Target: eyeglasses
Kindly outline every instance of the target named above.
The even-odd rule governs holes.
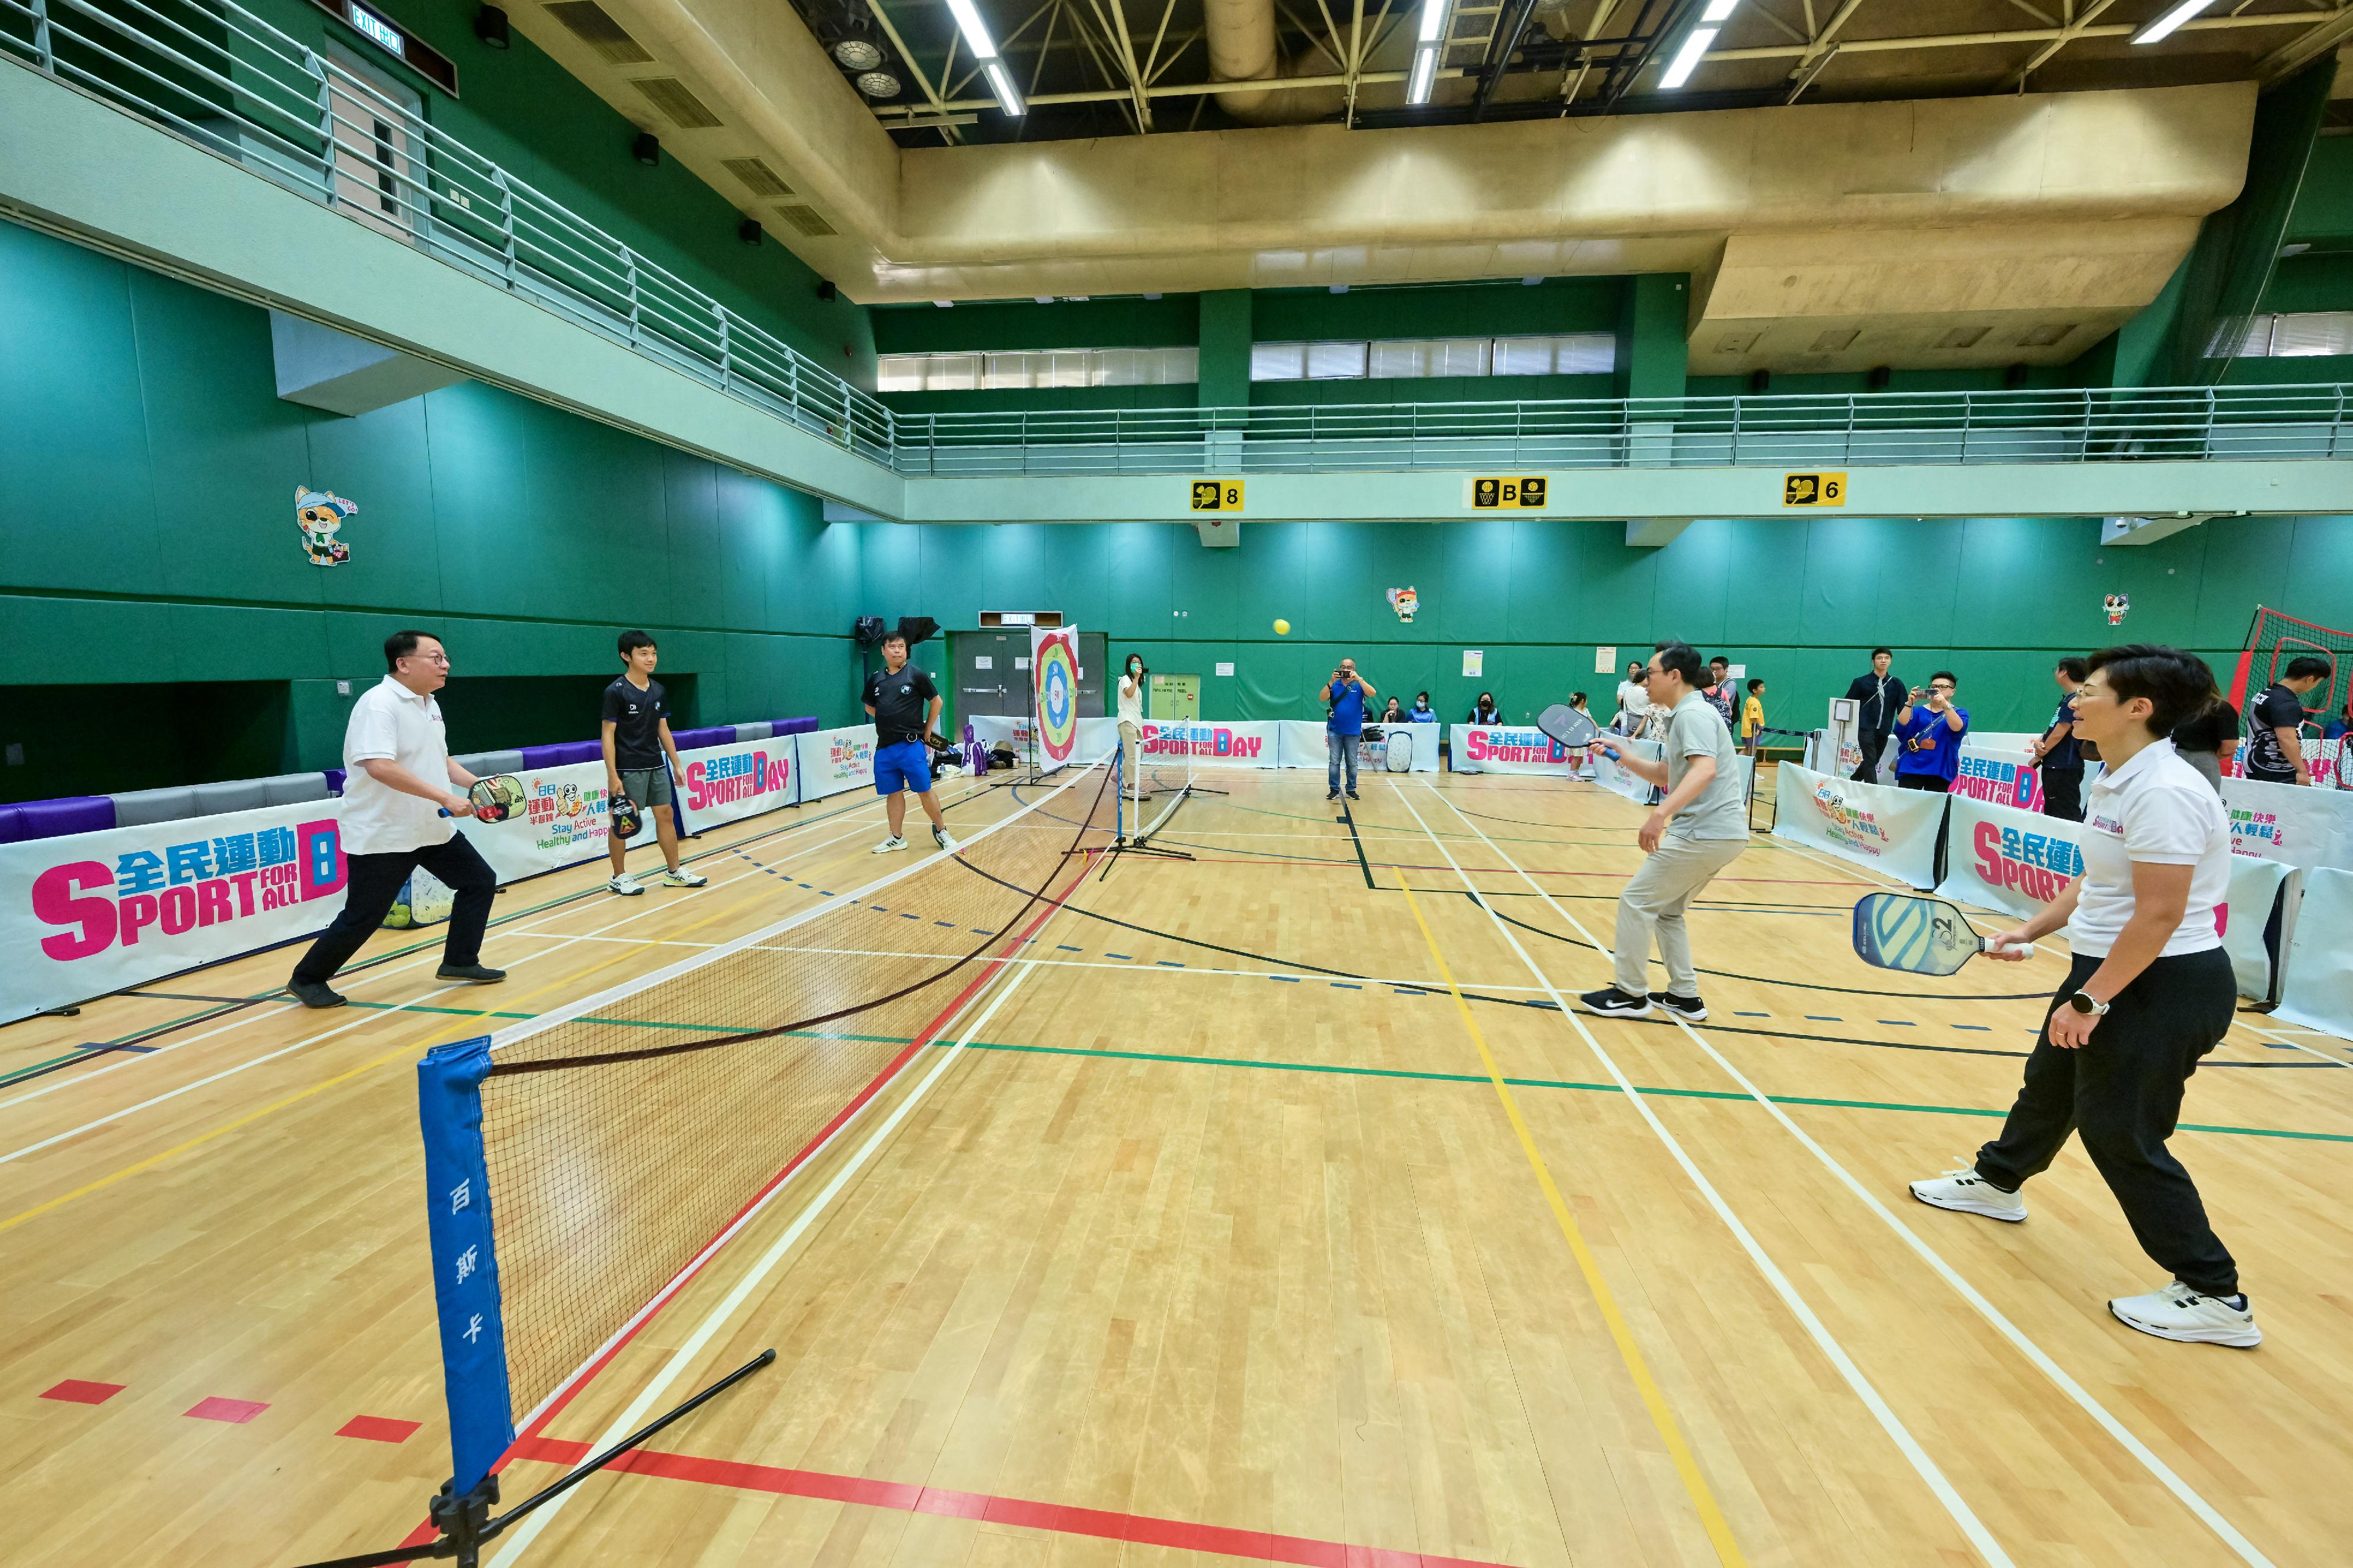
[[[1952,683],[1947,682],[1932,682],[1931,690],[1948,692],[1955,690],[1956,687]]]
[[[447,666],[451,662],[446,653],[438,653],[430,654],[416,653],[404,657],[416,658],[430,663],[443,666]]]

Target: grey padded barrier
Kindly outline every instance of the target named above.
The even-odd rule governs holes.
[[[263,780],[248,779],[204,784],[191,787],[195,799],[196,815],[211,816],[257,809],[268,805]]]
[[[454,758],[458,764],[479,777],[519,773],[524,768],[523,754],[520,749],[507,749],[473,753]]]
[[[735,740],[738,743],[773,738],[774,724],[768,721],[733,726]]]
[[[190,786],[171,786],[114,795],[111,798],[115,806],[117,826],[135,826],[178,820],[199,815],[194,788]]]
[[[265,804],[273,806],[329,799],[327,782],[323,773],[311,772],[272,776],[256,781],[262,786]]]

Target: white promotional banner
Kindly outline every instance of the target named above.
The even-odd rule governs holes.
[[[2039,814],[2044,807],[2043,795],[2039,776],[2025,749],[2001,746],[1971,735],[1962,742],[1957,775],[1950,793],[1954,796]]]
[[[1481,726],[1458,723],[1451,726],[1450,744],[1453,772],[1463,773],[1527,773],[1570,776],[1583,770],[1583,756],[1564,750],[1534,726]]]
[[[1942,896],[2026,919],[2039,912],[2083,871],[2081,825],[2019,808],[1955,795],[1951,799],[1947,875],[1935,890]]]
[[[803,732],[791,738],[796,742],[799,800],[812,801],[858,788],[872,789],[874,776],[875,725],[869,723],[841,728]]]
[[[2353,792],[2229,777],[2222,782],[2222,796],[2231,819],[2234,854],[2278,861],[2307,869],[2323,867],[2353,871]]]
[[[610,805],[601,761],[523,771],[515,774],[524,791],[524,805],[505,821],[487,825],[470,819],[459,819],[459,828],[494,869],[501,885],[606,854]],[[649,812],[633,845],[653,842],[657,832]]]
[[[1280,767],[1281,721],[1146,721],[1141,725],[1143,752],[1146,760],[1191,756],[1197,765],[1269,769]],[[1116,742],[1115,721],[1097,721],[1114,727],[1104,745]],[[1082,733],[1082,744],[1089,738]]]
[[[1007,747],[1026,762],[1029,757],[1037,726],[1026,717],[979,715],[966,721],[975,740],[991,748]],[[1102,756],[1118,744],[1117,720],[1108,716],[1078,719],[1075,758],[1082,762]],[[815,777],[805,772],[805,781]]]
[[[2274,1017],[2353,1041],[2353,872],[2330,867],[2307,872],[2298,919],[2287,962],[2283,999]]]
[[[296,805],[0,846],[0,947],[10,958],[0,976],[0,1022],[16,1019],[319,931],[342,910],[346,875],[333,800]]]
[[[1773,835],[1883,872],[1923,889],[1933,886],[1936,834],[1949,802],[1946,795],[1832,778],[1787,763],[1777,767],[1776,819]]]
[[[1324,770],[1328,767],[1327,728],[1321,721],[1283,721],[1273,726],[1281,732],[1275,765],[1288,769]],[[1442,771],[1439,752],[1444,726],[1436,724],[1380,727],[1384,735],[1398,730],[1413,736],[1411,772],[1431,773]],[[1377,763],[1360,756],[1359,770],[1385,768],[1385,762]],[[1379,752],[1385,742],[1372,742],[1376,752]]]
[[[694,832],[798,803],[797,737],[789,735],[682,752],[685,774],[676,784],[687,827]]]
[[[1646,781],[1622,767],[1605,753],[1595,758],[1595,783],[1640,805],[1651,805],[1658,792]],[[1630,754],[1655,762],[1663,759],[1665,750],[1661,742],[1641,739],[1620,739],[1617,743]]]
[[[2284,952],[2291,950],[2293,934],[2300,923],[2301,880],[2308,874],[2284,863],[2234,857],[2225,904],[2220,915],[2224,949],[2231,958],[2240,994],[2257,1000],[2272,1000],[2276,993],[2273,957],[2265,943],[2265,928],[2284,886],[2293,880],[2299,885],[2289,889],[2287,906],[2292,918],[2280,937]]]

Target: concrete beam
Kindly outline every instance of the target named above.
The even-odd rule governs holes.
[[[281,399],[347,416],[354,416],[413,398],[470,378],[438,363],[418,358],[274,309],[269,312],[277,388]]]
[[[2166,516],[2109,516],[2104,518],[2100,542],[2103,547],[2150,544],[2198,526],[2220,514],[2213,512],[2178,512]]]
[[[1647,518],[1627,520],[1625,542],[1629,547],[1662,547],[1670,543],[1695,520],[1689,518]]]

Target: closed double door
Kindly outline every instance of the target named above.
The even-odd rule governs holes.
[[[954,689],[950,696],[951,711],[958,722],[976,716],[1022,716],[1029,713],[1032,699],[1029,632],[1026,628],[1007,631],[987,630],[950,633]],[[1079,632],[1079,714],[1082,717],[1104,717],[1108,653],[1106,633]]]

